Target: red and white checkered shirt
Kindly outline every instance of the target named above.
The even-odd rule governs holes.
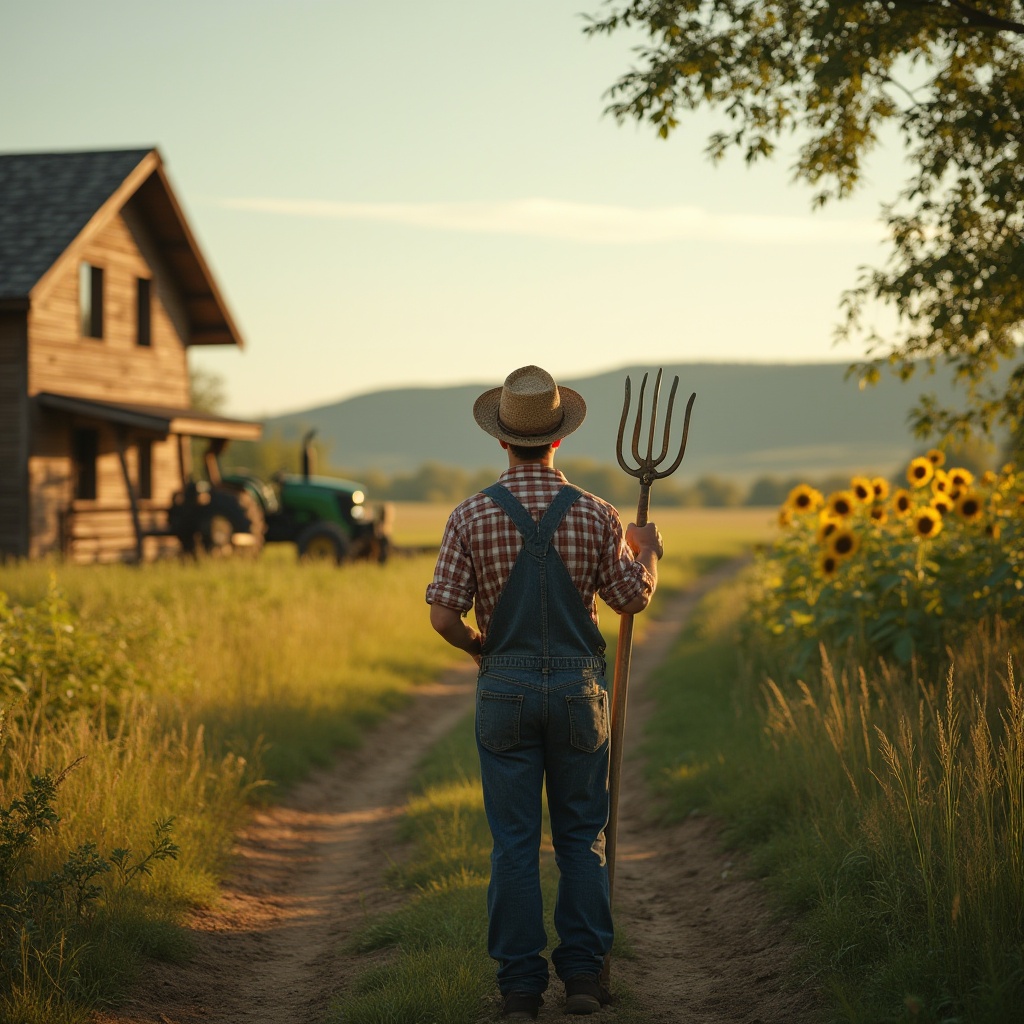
[[[465,613],[475,604],[478,629],[485,635],[498,598],[522,546],[522,538],[505,512],[480,492],[459,504],[448,519],[432,581],[426,589],[426,600]],[[616,612],[637,597],[650,595],[655,587],[649,571],[632,554],[624,540],[622,527],[616,510],[604,500],[585,492],[570,508],[554,535],[554,544],[596,625],[598,621],[595,593]],[[537,463],[527,463],[507,469],[497,480],[516,497],[537,523],[566,480],[559,470]]]

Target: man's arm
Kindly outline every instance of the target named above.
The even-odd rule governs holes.
[[[621,614],[638,614],[646,609],[657,585],[657,564],[663,553],[662,537],[652,522],[641,528],[631,522],[625,531],[625,540],[633,552],[635,557],[650,573],[653,583],[650,593],[638,596],[619,610]]]
[[[432,626],[439,635],[451,645],[468,653],[479,666],[482,650],[482,635],[466,623],[459,611],[434,602],[430,607],[430,621]]]

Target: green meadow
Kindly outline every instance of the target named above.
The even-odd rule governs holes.
[[[226,870],[233,833],[255,802],[283,799],[290,783],[362,741],[364,731],[402,703],[417,685],[435,678],[458,656],[429,630],[423,592],[434,563],[428,552],[393,559],[386,565],[298,566],[290,549],[269,549],[261,559],[162,563],[143,567],[18,564],[0,568],[0,690],[5,708],[0,753],[0,929],[0,1018],[14,1022],[77,1021],[123,995],[145,957],[184,958],[188,949],[178,925],[186,908],[211,901]],[[681,585],[713,561],[765,536],[771,517],[762,510],[727,510],[721,518],[704,511],[675,510],[659,518],[669,551],[661,574],[665,589]],[[438,542],[448,508],[399,505],[395,540],[400,547],[425,548]],[[614,630],[614,616],[605,611],[605,627]]]

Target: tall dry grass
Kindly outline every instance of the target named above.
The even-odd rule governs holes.
[[[1015,656],[1005,657],[1006,647],[980,628],[971,643],[954,653],[946,680],[916,679],[882,665],[870,669],[852,662],[838,669],[823,649],[818,682],[786,686],[768,680],[766,729],[780,773],[827,854],[823,860],[809,856],[805,864],[818,873],[817,922],[835,946],[835,989],[853,1020],[867,1020],[879,1012],[918,1014],[920,1019],[1009,1021],[1024,1003],[1024,691],[1014,672]]]
[[[358,744],[367,728],[450,661],[450,653],[428,626],[423,597],[430,559],[401,559],[389,566],[303,567],[273,551],[261,562],[211,562],[130,567],[12,566],[0,570],[6,613],[0,616],[0,687],[7,714],[0,760],[0,808],[6,815],[30,794],[34,777],[63,776],[52,806],[57,819],[40,830],[30,850],[9,856],[12,892],[20,894],[78,867],[85,847],[110,866],[113,852],[125,848],[144,856],[156,822],[169,821],[178,856],[155,863],[151,874],[119,886],[116,871],[106,869],[88,881],[102,891],[80,908],[58,898],[46,901],[46,920],[29,925],[21,954],[0,962],[0,1017],[11,1020],[83,1019],[92,1005],[118,996],[142,954],[181,955],[181,941],[173,926],[187,907],[214,899],[236,829],[254,796],[269,796],[340,749]]]

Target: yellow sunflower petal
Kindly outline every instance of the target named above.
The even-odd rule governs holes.
[[[855,499],[862,504],[872,500],[874,497],[874,487],[872,482],[869,478],[862,476],[856,476],[851,479],[851,485],[850,489]]]
[[[935,536],[942,530],[942,523],[941,514],[935,509],[928,505],[917,510],[914,515],[913,522],[915,532],[919,538],[930,538]]]
[[[853,531],[846,529],[839,529],[828,538],[828,547],[830,552],[839,559],[849,558],[857,551],[859,544],[857,536]]]
[[[848,491],[838,491],[832,493],[827,500],[827,506],[831,514],[838,517],[845,517],[851,515],[855,506],[855,500],[853,494]]]
[[[929,483],[934,473],[934,464],[926,457],[919,457],[912,460],[907,469],[907,479],[910,484],[916,488],[923,487]]]

